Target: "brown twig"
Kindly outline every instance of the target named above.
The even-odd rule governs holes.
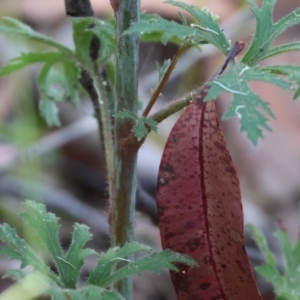
[[[147,117],[150,111],[157,100],[163,88],[167,82],[179,59],[184,52],[187,48],[186,46],[181,46],[173,58],[172,61],[164,75],[158,86],[152,95],[143,113],[142,112],[142,117]]]

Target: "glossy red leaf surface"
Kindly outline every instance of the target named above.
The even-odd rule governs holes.
[[[163,249],[169,248],[176,252],[188,254],[197,260],[201,268],[188,268],[184,266],[179,266],[180,272],[171,272],[171,277],[179,300],[257,300],[261,298],[256,285],[245,249],[244,242],[242,205],[238,178],[219,123],[214,102],[202,103],[203,97],[198,96],[190,104],[173,127],[165,147],[159,171],[157,197],[159,225]]]

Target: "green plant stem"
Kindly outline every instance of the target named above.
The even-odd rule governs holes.
[[[99,136],[101,142],[104,148],[105,157],[107,170],[107,175],[109,190],[110,200],[110,204],[113,192],[114,160],[114,149],[112,133],[112,128],[110,120],[110,114],[108,106],[108,100],[104,92],[101,78],[98,72],[95,67],[95,71],[91,70],[88,71],[84,69],[81,70],[81,76],[80,81],[82,85],[88,93],[90,97],[95,113],[95,116],[98,124]]]
[[[113,185],[114,179],[114,146],[113,142],[112,131],[108,101],[104,91],[101,78],[98,72],[94,72],[93,75],[94,82],[94,86],[98,96],[99,109],[100,113],[101,126],[100,130],[102,137],[102,141],[104,145],[104,150],[106,162],[107,172],[107,177],[109,189],[110,205],[112,205],[112,199],[114,184]]]
[[[201,88],[198,88],[190,92],[179,99],[170,103],[159,111],[148,117],[152,119],[158,123],[162,122],[164,120],[175,113],[179,111],[188,105],[199,92],[200,92]]]
[[[112,205],[110,211],[111,242],[112,246],[121,246],[133,240],[133,229],[135,208],[136,186],[136,175],[137,147],[127,148],[122,147],[121,141],[130,134],[134,124],[132,120],[128,118],[123,119],[115,118],[115,160],[114,189],[112,197]],[[139,0],[124,0],[119,2],[114,0],[113,4],[116,20],[116,41],[117,45],[116,64],[116,111],[127,109],[135,113],[137,112],[138,104],[137,88],[138,80],[138,35],[134,34],[123,36],[123,32],[134,22],[139,22],[139,16],[140,4]],[[126,278],[120,282],[117,288],[124,298],[128,300],[132,298],[132,278]]]
[[[142,114],[143,117],[147,117],[150,111],[157,100],[163,88],[169,79],[169,78],[175,67],[179,59],[184,52],[187,48],[186,46],[181,46],[178,50],[174,57],[173,57],[172,61],[164,75],[157,88],[151,96],[151,97],[143,113]]]
[[[201,87],[187,94],[178,100],[173,102],[162,109],[148,118],[152,119],[158,123],[162,122],[163,120],[187,106],[193,99],[202,89],[204,87]],[[141,146],[144,142],[147,136],[143,137],[141,140],[137,141],[135,134],[131,131],[129,135],[121,141],[121,143],[122,147],[130,149],[137,149],[141,147]],[[147,129],[148,129],[148,133],[150,133],[151,129],[150,127],[146,125]]]

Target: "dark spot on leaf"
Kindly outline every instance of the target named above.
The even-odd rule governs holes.
[[[221,142],[215,141],[214,144],[216,147],[217,148],[224,151],[226,149],[225,145],[220,143]]]
[[[186,229],[191,228],[192,228],[196,225],[195,224],[194,222],[187,222],[186,227]]]
[[[231,167],[227,167],[226,170],[226,172],[231,173],[229,174],[235,175],[236,173],[235,169]]]
[[[163,216],[164,214],[164,209],[160,207],[158,209],[158,215]]]
[[[223,299],[223,295],[215,295],[217,296],[213,296],[212,295],[211,300],[218,300]]]
[[[240,269],[243,273],[246,273],[246,271],[243,266],[241,262],[238,260],[236,260],[237,263]]]
[[[209,264],[210,262],[210,257],[209,256],[205,256],[203,260],[203,261],[205,264]]]
[[[195,239],[190,240],[186,242],[186,246],[188,247],[191,252],[195,251],[198,247],[200,243],[200,239],[199,238],[195,238]]]
[[[178,144],[178,139],[175,135],[171,140],[172,143],[174,144]]]
[[[209,289],[210,283],[206,282],[205,283],[201,283],[200,285],[200,289],[202,290],[206,290],[208,287]]]
[[[165,239],[168,239],[174,236],[174,234],[170,232],[165,235]]]
[[[170,180],[175,178],[176,176],[176,175],[173,170],[173,167],[169,164],[165,164],[167,165],[161,166],[159,177],[158,183],[161,185],[164,185],[168,183],[169,181]]]

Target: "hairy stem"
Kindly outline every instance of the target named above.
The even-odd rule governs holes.
[[[100,139],[103,143],[107,169],[109,190],[110,199],[111,199],[113,187],[114,157],[114,151],[111,125],[110,120],[110,114],[108,106],[108,101],[103,89],[101,78],[98,71],[97,60],[98,55],[101,44],[99,39],[97,36],[93,35],[90,42],[89,53],[90,58],[93,63],[94,67],[92,70],[87,70],[82,66],[80,82],[88,93],[92,102],[97,120],[98,123]],[[76,17],[84,17],[93,16],[94,14],[91,4],[89,0],[65,0],[66,15]]]
[[[96,107],[99,106],[101,126],[101,131],[102,139],[104,146],[104,150],[106,162],[107,172],[107,177],[109,190],[110,202],[111,207],[112,205],[112,199],[114,184],[114,149],[112,133],[108,100],[105,94],[100,75],[94,71],[93,75],[94,85],[98,98],[98,103]],[[95,103],[94,106],[95,108]]]
[[[164,120],[175,113],[179,111],[188,105],[199,92],[200,92],[201,88],[199,88],[185,95],[179,99],[175,101],[172,102],[165,107],[161,109],[157,112],[149,116],[149,117],[158,123],[162,122]]]
[[[136,175],[137,147],[127,148],[122,146],[120,142],[130,134],[133,126],[133,121],[128,118],[123,119],[115,118],[115,161],[114,188],[110,213],[111,237],[112,246],[121,246],[133,240],[133,230],[136,194]],[[123,32],[134,22],[139,21],[139,16],[140,4],[139,0],[131,0],[121,1],[113,0],[111,3],[115,13],[117,30],[116,31],[117,52],[116,61],[116,111],[126,109],[136,113],[138,105],[137,89],[138,79],[138,35],[134,34],[123,36]],[[125,299],[132,299],[132,278],[126,278],[119,283],[118,289]]]
[[[143,113],[142,114],[143,117],[147,117],[147,116],[158,98],[163,88],[167,82],[179,59],[184,52],[187,48],[186,46],[181,46],[173,58],[172,61],[164,75],[157,88],[152,95]]]

